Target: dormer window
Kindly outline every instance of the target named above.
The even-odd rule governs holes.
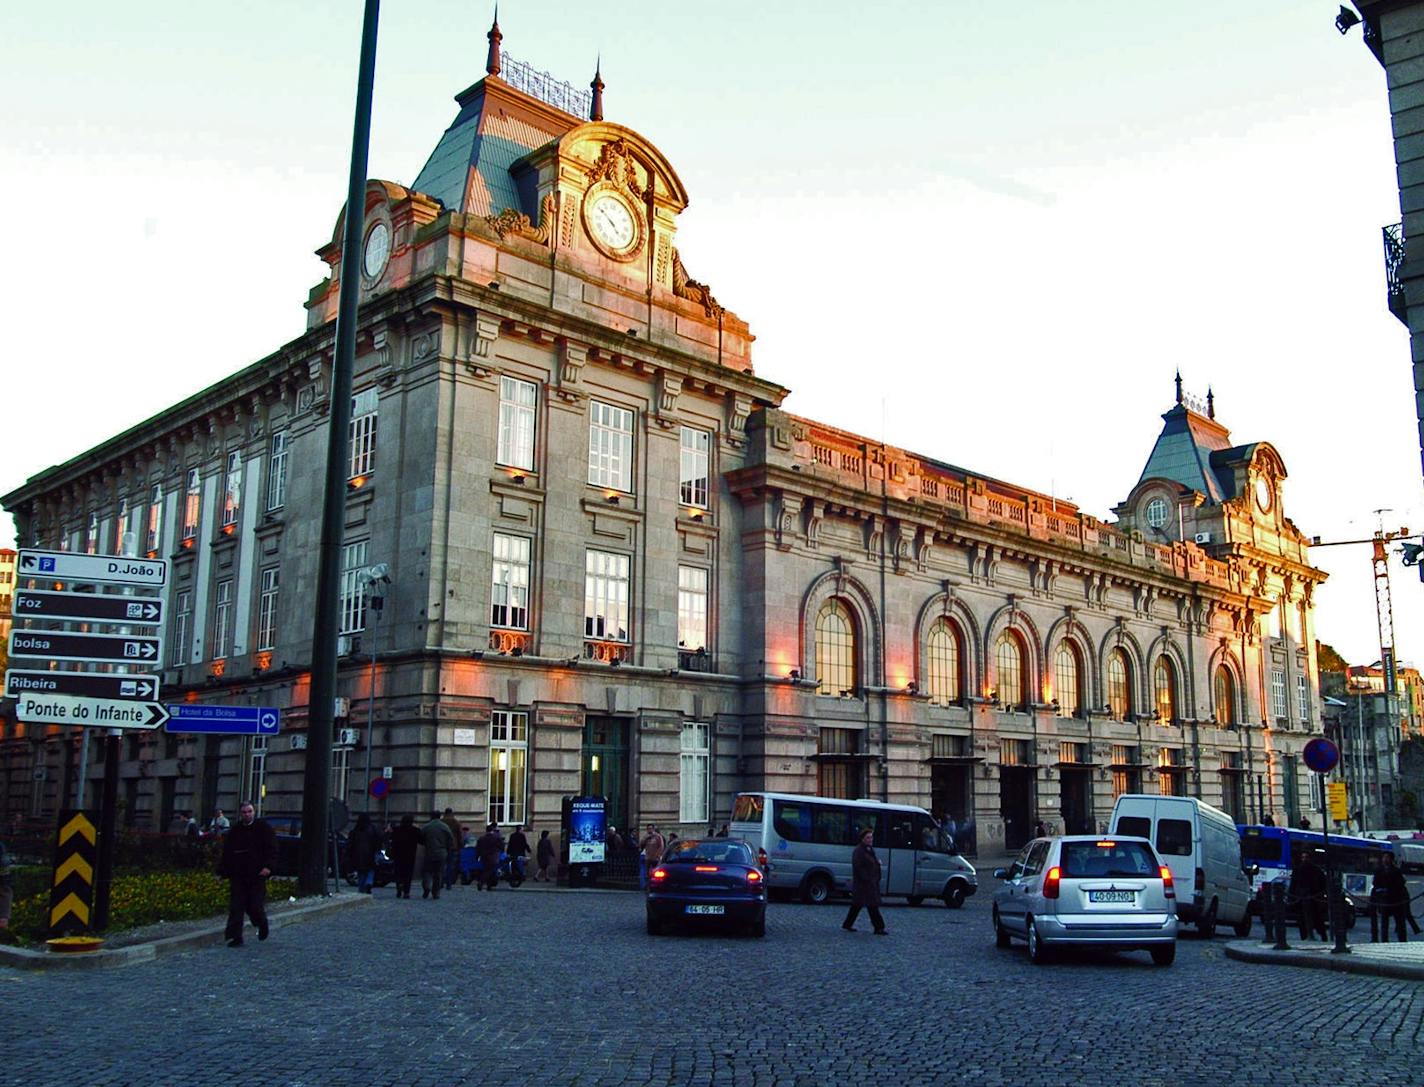
[[[1269,480],[1263,476],[1258,476],[1255,481],[1254,489],[1256,502],[1261,512],[1265,513],[1271,510],[1273,498],[1273,489]]]
[[[1164,499],[1157,497],[1148,502],[1145,509],[1145,518],[1147,523],[1151,528],[1160,529],[1166,524],[1168,515],[1168,504]]]

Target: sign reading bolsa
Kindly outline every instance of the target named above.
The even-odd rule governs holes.
[[[155,664],[162,659],[162,640],[156,637],[120,635],[61,633],[26,629],[11,631],[9,653],[11,657],[37,657],[54,661],[71,661],[100,663]]]
[[[25,723],[125,729],[155,729],[168,720],[169,714],[162,704],[119,699],[94,699],[65,695],[40,695],[26,694],[19,697],[16,711],[18,719]]]
[[[21,549],[17,558],[18,578],[31,577],[84,583],[99,582],[116,582],[137,585],[164,586],[168,579],[168,559],[142,559],[133,557],[112,555],[93,555],[62,552]]]

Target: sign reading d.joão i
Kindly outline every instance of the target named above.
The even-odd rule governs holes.
[[[602,863],[605,858],[606,818],[606,800],[602,797],[573,797],[571,801],[569,839],[569,864]]]

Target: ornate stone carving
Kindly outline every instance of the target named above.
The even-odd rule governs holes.
[[[540,204],[540,218],[537,226],[533,224],[528,216],[512,208],[506,207],[498,215],[484,216],[486,222],[502,240],[510,233],[527,238],[541,244],[549,244],[555,218],[555,200],[553,194],[549,192]]]
[[[680,376],[663,370],[658,372],[657,383],[657,393],[658,415],[663,416],[671,416],[676,412],[678,399],[683,387],[684,379]],[[660,421],[666,426],[672,426],[675,421],[670,418]]]
[[[806,514],[805,536],[808,547],[816,549],[819,545],[819,532],[823,522],[824,512],[822,506],[814,499],[807,499],[805,508]]]
[[[663,284],[668,283],[668,271],[670,243],[666,235],[659,235],[657,239],[655,276],[658,283]]]
[[[777,548],[784,551],[790,550],[802,507],[800,496],[782,494],[777,497],[774,530]]]
[[[681,260],[678,251],[674,248],[672,252],[673,266],[673,290],[675,295],[686,299],[702,306],[707,317],[720,317],[725,310],[717,301],[711,292],[710,287],[690,278]]]
[[[439,352],[441,336],[441,331],[438,327],[416,333],[412,339],[411,352],[413,362],[422,363],[435,357]]]
[[[375,376],[378,384],[385,388],[393,387],[398,377],[398,368],[392,364],[394,356],[388,330],[381,328],[373,332],[373,352],[377,367]]]
[[[561,198],[559,225],[560,232],[559,243],[561,248],[569,248],[573,243],[577,198],[570,194],[564,193]]]
[[[746,429],[752,406],[750,397],[739,393],[729,393],[727,401],[728,438],[734,440],[740,440],[745,438]]]
[[[644,199],[644,191],[639,183],[636,161],[625,139],[621,137],[603,145],[598,159],[589,170],[588,176],[590,185],[600,181],[606,181],[625,190],[641,203]]]
[[[559,340],[559,385],[556,394],[566,400],[576,400],[582,398],[581,379],[582,370],[588,359],[588,347],[569,340]]]

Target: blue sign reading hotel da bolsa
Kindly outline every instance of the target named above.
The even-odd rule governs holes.
[[[280,725],[280,712],[275,708],[265,707],[210,705],[191,703],[169,704],[167,708],[171,716],[164,729],[170,733],[270,736],[278,734]]]

